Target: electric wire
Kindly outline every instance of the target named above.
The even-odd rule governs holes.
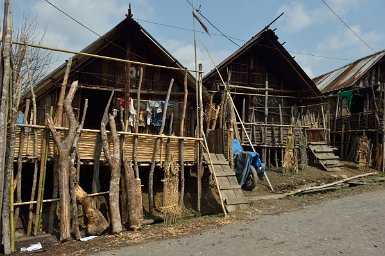
[[[97,32],[76,19],[72,16],[58,7],[48,0],[43,0],[54,8],[81,26],[86,29],[100,38],[104,37]],[[247,40],[242,39],[227,35],[222,32],[211,22],[204,16],[200,10],[196,9],[199,15],[200,15],[216,29],[221,34],[215,33],[210,33],[210,35],[219,36],[224,37],[239,47],[239,44],[235,43],[232,39],[243,42],[247,42]],[[318,58],[331,59],[346,61],[352,61],[352,59],[342,58],[338,57],[334,57],[321,55],[288,50],[288,52],[300,55],[309,56]],[[176,26],[143,19],[136,18],[136,20],[155,25],[172,28],[187,31],[194,32],[193,29]],[[111,41],[104,38],[107,42],[112,44],[122,50],[130,53],[134,55],[143,59],[143,57],[139,55],[127,50]],[[196,33],[207,34],[206,32],[197,30]],[[274,47],[270,47],[265,45],[261,45],[268,48],[276,49]],[[185,0],[191,5],[193,4],[187,0]]]
[[[299,52],[300,51],[287,50],[288,52],[300,55],[310,56],[312,57],[330,59],[340,60],[347,61],[352,61],[352,59],[338,57],[334,57],[309,53]],[[147,23],[165,27],[172,28],[185,31],[194,32],[194,30],[189,28],[181,27],[168,24],[166,24],[148,20],[136,18],[136,20]],[[246,44],[247,40],[242,39],[231,36],[219,34],[217,33],[210,33],[210,35],[225,37],[231,38],[242,42]],[[257,45],[263,46],[263,47],[275,49],[274,47],[266,46],[268,45],[258,44],[257,42]],[[196,32],[199,33],[203,34],[207,34],[206,32],[197,30]]]
[[[347,24],[331,7],[323,0],[321,0],[328,9],[343,23],[355,36],[371,50],[375,53],[377,52],[366,42]]]

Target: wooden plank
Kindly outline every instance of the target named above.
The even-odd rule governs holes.
[[[243,204],[248,204],[250,203],[248,198],[245,197],[241,198],[237,197],[235,198],[227,198],[225,201],[226,205],[230,205]]]
[[[315,154],[316,158],[319,160],[328,160],[339,159],[339,157],[331,154],[327,154],[323,153],[321,154]]]
[[[308,144],[313,145],[327,145],[327,142],[325,141],[319,141],[317,142],[311,142]]]
[[[223,154],[216,154],[218,161],[226,162],[228,165],[228,162],[224,156]]]
[[[221,190],[229,190],[238,189],[239,187],[239,185],[222,184],[221,184],[219,186]]]
[[[224,171],[222,172],[216,172],[216,176],[219,177],[223,177],[234,176],[235,178],[235,173],[233,172]]]
[[[238,186],[238,188],[241,188],[239,184],[237,179],[236,178],[234,174],[233,176],[229,176],[227,177],[230,184],[231,185]]]
[[[331,148],[321,147],[316,147],[318,148],[314,148],[313,151],[313,152],[318,153],[333,153],[333,150]]]
[[[217,177],[219,187],[221,190],[223,186],[224,187],[227,188],[227,187],[231,186],[231,185],[228,180],[227,177]]]
[[[223,171],[233,172],[235,176],[235,173],[233,169],[228,165],[222,165]]]

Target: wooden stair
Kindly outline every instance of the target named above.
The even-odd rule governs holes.
[[[219,188],[218,188],[222,196],[223,201],[226,209],[229,213],[241,210],[247,209],[251,206],[248,198],[244,196],[243,191],[238,183],[235,173],[230,167],[228,162],[225,158],[223,154],[210,153],[210,155],[214,169],[212,168],[207,152],[202,156],[204,156],[204,160],[211,172],[217,177]]]
[[[312,142],[310,143],[309,144],[309,148],[317,160],[323,167],[326,171],[341,171],[340,167],[343,165],[339,162],[339,157],[335,155],[332,147],[326,144],[328,143],[324,142]]]

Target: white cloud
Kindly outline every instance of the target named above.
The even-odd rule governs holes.
[[[317,52],[326,52],[342,50],[350,49],[355,51],[359,50],[361,52],[368,52],[368,47],[355,35],[347,28],[342,31],[339,31],[335,34],[330,35],[324,40],[320,42],[317,46]],[[352,30],[361,38],[368,44],[370,45],[379,41],[382,39],[382,35],[375,31],[370,31],[366,33],[362,32],[359,25],[351,26]]]
[[[298,32],[309,26],[311,22],[312,17],[311,17],[309,12],[305,9],[302,3],[296,2],[292,2],[291,4],[287,5],[283,5],[278,8],[278,13],[286,12],[285,13],[284,19],[288,22],[284,24],[290,32]]]
[[[31,12],[38,17],[39,24],[47,27],[46,34],[47,42],[63,48],[74,50],[80,50],[98,38],[98,35],[96,35],[79,24],[44,1],[37,1],[31,8]],[[128,2],[117,0],[102,1],[104,0],[69,0],[65,1],[55,0],[51,0],[52,3],[59,8],[100,35],[104,34],[124,19],[128,9]],[[132,0],[132,6],[133,14],[141,15],[141,17],[148,17],[154,15],[155,11],[148,2],[147,0]]]
[[[281,5],[278,9],[277,14],[285,12],[283,19],[285,22],[283,26],[290,32],[297,33],[309,27],[313,24],[322,22],[324,24],[329,20],[327,19],[333,20],[337,18],[325,5],[321,3],[315,8],[306,8],[303,3],[304,1],[297,0],[292,2],[289,4]],[[351,11],[359,9],[362,5],[366,4],[372,0],[325,0],[329,7],[341,17],[348,15]]]

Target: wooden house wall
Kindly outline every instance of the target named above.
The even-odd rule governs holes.
[[[357,149],[356,144],[359,138],[364,133],[368,136],[372,148],[370,153],[372,161],[369,165],[380,168],[376,162],[382,162],[378,160],[381,156],[381,149],[383,142],[383,134],[384,111],[385,65],[385,61],[380,61],[370,69],[351,87],[344,90],[359,88],[353,97],[350,109],[347,109],[346,105],[337,95],[329,96],[328,100],[331,114],[330,119],[331,139],[331,143],[337,147],[339,156],[346,160],[357,161],[355,152]]]

